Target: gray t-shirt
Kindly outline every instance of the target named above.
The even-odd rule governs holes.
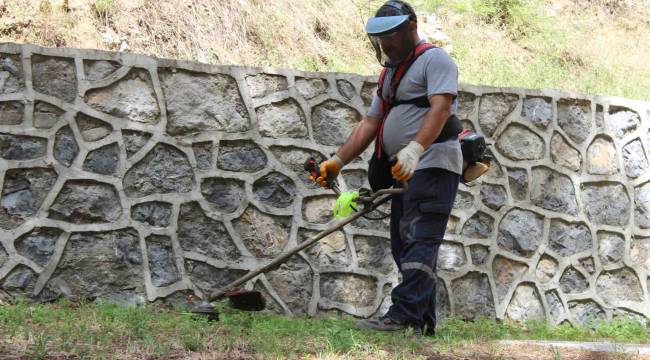
[[[449,55],[442,48],[435,48],[427,51],[418,57],[403,77],[397,90],[396,98],[400,100],[406,100],[424,96],[431,96],[435,94],[450,94],[454,96],[451,112],[455,113],[457,109],[458,73],[457,67]],[[413,139],[419,130],[429,108],[420,108],[411,104],[404,104],[392,108],[385,121],[382,140],[383,148],[390,156],[395,155]],[[441,143],[434,143],[423,153],[416,169],[435,168],[442,168],[458,174],[462,174],[462,154],[459,141],[455,138]],[[380,101],[375,91],[371,106],[366,114],[370,117],[381,119],[383,115],[381,109]],[[392,71],[388,69],[383,88],[383,99],[389,98],[390,82]]]

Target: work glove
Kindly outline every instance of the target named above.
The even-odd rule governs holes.
[[[324,188],[328,188],[328,182],[332,183],[337,176],[344,165],[343,161],[336,155],[320,164],[320,171],[320,175],[315,179],[310,175],[309,179],[316,182],[320,186]]]
[[[415,141],[411,141],[408,145],[398,152],[397,156],[397,161],[391,168],[391,173],[394,178],[399,181],[405,181],[411,178],[413,175],[417,166],[420,157],[424,151],[424,147]]]

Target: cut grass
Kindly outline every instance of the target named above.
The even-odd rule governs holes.
[[[220,322],[210,322],[203,318],[154,305],[136,308],[103,303],[76,305],[64,301],[46,305],[30,305],[22,303],[0,307],[0,358],[5,350],[35,358],[43,358],[46,354],[60,353],[93,358],[172,357],[193,353],[222,354],[224,358],[234,357],[253,358],[324,358],[341,356],[353,358],[372,358],[421,359],[460,348],[502,339],[561,340],[588,341],[606,340],[621,343],[650,343],[650,331],[639,323],[629,320],[617,320],[590,328],[567,325],[551,326],[541,322],[519,324],[482,319],[470,322],[450,318],[439,325],[435,338],[417,338],[400,333],[374,333],[356,329],[353,317],[334,314],[322,315],[316,318],[296,317],[292,318],[263,313],[239,312],[220,305],[221,318]]]

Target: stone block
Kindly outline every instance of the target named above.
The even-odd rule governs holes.
[[[580,300],[578,301],[572,301],[568,302],[569,312],[576,323],[584,326],[595,327],[598,323],[606,320],[606,315],[602,307],[595,302],[590,300]]]
[[[376,280],[372,277],[361,275],[346,273],[326,273],[321,275],[320,290],[322,298],[336,303],[347,304],[357,308],[369,307],[374,303],[377,292],[377,287]]]
[[[557,272],[558,268],[558,262],[553,258],[547,255],[543,255],[540,260],[537,266],[535,274],[538,281],[543,284],[547,283],[552,280]]]
[[[278,172],[272,172],[255,181],[253,185],[253,192],[256,198],[266,205],[282,208],[286,208],[292,204],[296,196],[296,188],[292,180],[288,177]]]
[[[202,180],[201,187],[201,192],[205,199],[213,206],[219,210],[228,213],[235,212],[243,202],[245,196],[244,183],[240,180],[221,178],[206,178]]]
[[[241,270],[216,268],[205,263],[186,259],[185,264],[186,273],[190,280],[204,295],[204,297],[211,293],[216,289],[220,289],[240,277],[246,274],[247,271]]]
[[[60,121],[63,119],[64,110],[61,109],[51,104],[41,101],[37,101],[34,106],[33,121],[33,127],[41,129],[49,129],[53,127]]]
[[[572,266],[569,266],[563,273],[559,280],[560,287],[565,294],[571,294],[582,293],[586,291],[589,287],[589,283],[586,278],[582,273]]]
[[[508,168],[508,180],[512,196],[517,200],[525,200],[526,198],[528,186],[528,175],[526,169],[516,168]]]
[[[437,261],[437,270],[442,271],[457,272],[461,270],[465,265],[467,261],[464,248],[461,244],[456,243],[447,241],[443,241],[439,249]]]
[[[552,323],[556,324],[566,315],[566,311],[562,302],[556,290],[552,290],[545,293],[545,298],[548,305],[548,310]]]
[[[516,161],[527,160],[535,160],[543,158],[545,153],[545,144],[543,139],[538,135],[529,129],[517,123],[509,124],[497,141],[496,146],[500,153],[511,159]]]
[[[123,181],[124,190],[127,196],[132,197],[144,197],[153,194],[180,193],[186,193],[192,190],[194,182],[194,176],[192,168],[185,154],[175,147],[163,143],[159,143],[137,163],[126,172]]]
[[[83,170],[104,175],[115,175],[118,167],[119,159],[119,148],[117,143],[113,143],[91,151],[88,154],[82,166]]]
[[[250,129],[250,117],[241,96],[237,83],[234,78],[223,74],[202,74],[181,70],[161,70],[160,74],[163,92],[166,102],[168,120],[167,131],[171,136],[181,136],[195,134],[206,131],[222,131],[230,133],[246,131]]]
[[[308,175],[304,169],[304,162],[310,157],[314,157],[318,164],[319,164],[326,159],[319,151],[291,146],[280,146],[274,145],[270,147],[270,149],[276,159],[294,173],[309,188],[315,189],[319,187],[315,183],[308,179]],[[347,172],[345,170],[343,173],[344,179]]]
[[[299,315],[306,314],[313,294],[313,271],[305,261],[297,257],[293,257],[291,260],[281,265],[275,270],[266,275],[270,283],[278,295],[294,315]]]
[[[91,300],[99,298],[104,299],[125,298],[144,295],[144,285],[143,262],[138,231],[132,228],[121,229],[103,232],[90,232],[74,233],[70,236],[53,277],[66,286],[71,297]]]
[[[23,67],[20,54],[15,55],[11,54],[0,53],[0,94],[4,94],[15,93],[23,91],[25,86],[24,81]]]
[[[453,280],[451,286],[452,302],[454,305],[454,314],[462,319],[469,320],[476,319],[482,317],[486,317],[495,318],[494,302],[490,285],[487,275],[479,272],[470,272],[460,278]]]
[[[617,153],[614,143],[610,139],[603,137],[597,137],[590,145],[587,151],[587,169],[590,174],[599,175],[610,175],[618,173],[619,169]]]
[[[168,236],[156,235],[151,235],[145,238],[148,257],[148,264],[151,276],[151,280],[153,285],[158,287],[170,285],[181,279],[181,277],[176,264],[173,252],[171,240]]]
[[[219,151],[217,159],[217,165],[219,169],[238,172],[256,172],[261,170],[267,165],[267,158],[263,150],[254,142],[247,140],[222,140],[219,145]]]
[[[622,261],[625,250],[625,240],[623,235],[611,232],[603,231],[599,231],[597,234],[599,247],[598,248],[598,252],[601,263],[605,265],[613,264]]]
[[[79,153],[79,147],[72,131],[69,126],[65,126],[57,131],[54,141],[54,147],[53,151],[55,159],[65,166],[69,168]],[[5,140],[12,141],[18,141],[21,139],[13,139],[9,135]],[[41,151],[37,151],[44,154],[45,148]]]
[[[261,73],[263,74],[252,75],[246,77],[246,83],[251,97],[262,97],[271,94],[275,92],[287,90],[288,84],[286,77],[278,75],[268,74]]]
[[[637,225],[641,228],[645,229],[650,228],[650,182],[647,182],[641,185],[640,185],[634,189],[634,207],[635,221]]]
[[[23,169],[10,169],[5,172],[4,184],[0,201],[0,226],[4,229],[12,229],[17,227],[28,219],[36,214],[54,185],[58,177],[57,173],[52,168],[27,168]]]
[[[303,199],[302,210],[303,219],[308,222],[319,224],[323,224],[327,223],[333,219],[332,209],[336,200],[336,196],[324,195],[322,196],[307,197]]]
[[[542,216],[531,211],[515,208],[508,212],[501,221],[497,238],[497,243],[499,247],[520,256],[531,257],[537,250],[542,243],[543,221]]]
[[[633,237],[630,247],[630,257],[633,263],[637,269],[644,269],[648,272],[650,272],[650,238],[644,237]]]
[[[347,245],[345,234],[341,231],[337,231],[323,238],[305,251],[312,261],[320,267],[345,267],[350,264],[351,260],[350,251]],[[301,243],[307,241],[316,235],[319,232],[305,229],[300,229],[298,233],[299,242]],[[363,251],[358,249],[357,251]]]
[[[506,316],[511,320],[520,322],[533,321],[541,321],[545,319],[545,313],[537,289],[531,284],[523,284],[518,286],[506,310]]]
[[[356,95],[356,90],[354,86],[349,82],[346,80],[340,79],[336,81],[337,85],[337,88],[340,94],[347,99],[350,100]]]
[[[521,116],[529,121],[537,127],[545,130],[553,119],[553,108],[552,99],[547,97],[531,97],[529,96],[524,99],[523,103]]]
[[[523,263],[503,257],[499,255],[494,258],[492,266],[493,276],[496,288],[496,294],[499,302],[505,301],[505,297],[512,286],[517,283],[528,269],[527,265]]]
[[[596,289],[599,296],[604,300],[607,305],[614,305],[626,302],[639,302],[643,301],[643,293],[639,279],[632,269],[628,268],[622,268],[617,270],[607,271],[603,271],[598,277],[596,281]]]
[[[592,249],[593,243],[591,232],[585,223],[579,223],[569,222],[559,219],[553,219],[551,222],[549,232],[549,248],[562,257],[567,257]]]
[[[471,209],[474,205],[474,199],[473,195],[469,192],[464,191],[460,189],[457,193],[453,207],[455,208],[453,209]]]
[[[305,78],[297,77],[295,83],[296,89],[301,96],[308,100],[313,98],[319,95],[326,93],[328,88],[328,81],[324,79],[314,78]]]
[[[257,210],[254,206],[249,206],[239,218],[233,221],[233,225],[234,229],[241,239],[243,243],[254,256],[259,257],[275,257],[281,253],[288,243],[291,230],[291,217],[269,215]]]
[[[473,264],[479,266],[481,266],[485,264],[489,256],[489,247],[481,245],[471,245],[470,248],[471,259]]]
[[[484,205],[493,210],[497,211],[503,207],[507,202],[507,193],[505,189],[502,185],[499,185],[483,183],[480,192],[482,201]]]
[[[279,138],[306,138],[308,134],[305,115],[302,109],[296,100],[292,99],[287,99],[280,102],[262,106],[256,109],[258,121],[258,127],[261,135],[266,137]]]
[[[629,222],[630,214],[630,199],[623,185],[618,183],[610,182],[602,182],[600,183],[585,183],[581,184],[582,202],[586,214],[590,221],[595,223],[616,226],[624,226]]]
[[[57,97],[66,102],[73,104],[77,96],[77,79],[74,60],[69,58],[55,57],[49,57],[38,55],[32,55],[32,81],[34,90],[49,96]]]
[[[120,64],[114,61],[100,60],[84,60],[84,67],[86,74],[86,79],[91,82],[98,81],[105,79],[116,71],[120,68]]]
[[[0,103],[0,125],[18,125],[22,123],[24,116],[24,105],[22,101],[4,101]]]
[[[48,263],[54,253],[57,241],[62,232],[60,229],[54,228],[36,228],[28,233],[23,235],[14,241],[14,246],[19,254],[24,257],[43,267]]]
[[[110,135],[114,128],[108,123],[98,119],[89,116],[82,113],[77,113],[76,118],[77,124],[82,137],[84,141],[92,142],[100,140]]]
[[[637,112],[629,108],[617,106],[610,106],[607,123],[609,131],[615,135],[619,139],[636,130],[640,124],[640,118]]]
[[[91,107],[97,110],[111,115],[115,117],[121,118],[138,123],[153,124],[158,123],[160,116],[160,109],[151,78],[149,74],[146,70],[138,69],[133,69],[126,76],[114,83],[106,87],[89,90],[85,95],[85,102]]]
[[[468,92],[460,91],[457,98],[458,108],[456,114],[459,119],[471,119],[473,114],[476,112],[476,104],[475,106],[476,99],[476,95]]]
[[[578,172],[580,171],[582,163],[582,157],[579,151],[569,144],[559,132],[554,132],[551,141],[551,157],[553,162],[558,165],[573,171]]]
[[[481,97],[479,107],[478,119],[480,127],[487,136],[493,136],[497,128],[510,113],[516,108],[519,98],[517,94],[496,93],[491,94],[486,94]]]
[[[492,235],[494,227],[494,219],[492,216],[480,211],[478,211],[467,220],[463,226],[461,233],[463,236],[468,237],[486,239]]]
[[[15,135],[7,133],[0,133],[0,157],[6,160],[30,160],[44,157],[47,150],[47,145],[48,141],[46,138],[33,136],[19,135]]]
[[[649,166],[647,156],[640,139],[636,139],[623,146],[623,161],[627,176],[631,178],[636,178],[646,173]]]
[[[571,139],[578,144],[584,142],[591,131],[592,121],[591,104],[589,100],[571,99],[562,99],[557,102],[558,114],[558,124]]]
[[[195,143],[192,145],[192,149],[197,166],[197,170],[209,170],[212,168],[213,156],[212,150],[213,146],[213,142],[202,142],[198,143]]]
[[[391,252],[391,246],[390,239],[380,237],[360,235],[356,235],[354,238],[354,243],[359,267],[379,272],[383,274],[388,274],[394,271],[396,268]]]
[[[131,157],[144,147],[152,136],[150,133],[135,130],[131,130],[123,129],[122,134],[125,150],[126,150],[127,158]]]
[[[192,251],[216,259],[233,261],[241,256],[223,223],[210,217],[205,214],[197,202],[192,202],[181,205],[178,220],[178,240],[183,251]]]
[[[361,120],[361,116],[358,111],[351,107],[335,100],[328,100],[315,106],[312,111],[311,119],[313,130],[313,136],[316,143],[324,145],[339,146],[348,138],[349,134],[357,123]]]
[[[377,83],[367,82],[365,82],[362,87],[361,92],[361,97],[365,106],[367,107],[371,105],[372,100],[377,91]]]
[[[75,224],[84,224],[111,223],[119,219],[122,214],[122,207],[117,191],[113,185],[92,180],[67,180],[52,206],[49,208],[49,217],[53,219],[69,222]]]
[[[170,225],[170,223],[172,212],[172,204],[158,201],[153,201],[149,202],[146,202],[134,205],[131,209],[131,217],[133,220],[148,224],[155,227],[166,227]]]

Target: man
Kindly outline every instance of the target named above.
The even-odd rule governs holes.
[[[391,248],[394,259],[402,276],[402,282],[391,291],[392,305],[386,314],[378,318],[358,321],[359,327],[381,331],[392,331],[412,328],[415,333],[433,334],[435,323],[436,264],[438,252],[457,191],[462,171],[462,153],[456,134],[446,140],[441,136],[449,118],[456,110],[458,71],[453,61],[445,51],[439,48],[433,48],[421,54],[404,74],[394,95],[400,101],[424,97],[426,107],[420,107],[410,103],[393,106],[386,114],[382,113],[382,101],[376,93],[369,111],[332,158],[320,165],[321,176],[314,180],[325,188],[328,179],[336,178],[342,167],[364,151],[376,137],[383,119],[381,142],[384,156],[396,157],[396,163],[390,168],[397,187],[401,181],[408,181],[408,192],[392,198],[391,215]],[[412,7],[403,1],[388,1],[368,20],[366,31],[375,45],[378,59],[387,70],[381,96],[385,101],[391,97],[391,79],[398,66],[413,56],[416,46],[421,43],[417,31],[417,19]]]

